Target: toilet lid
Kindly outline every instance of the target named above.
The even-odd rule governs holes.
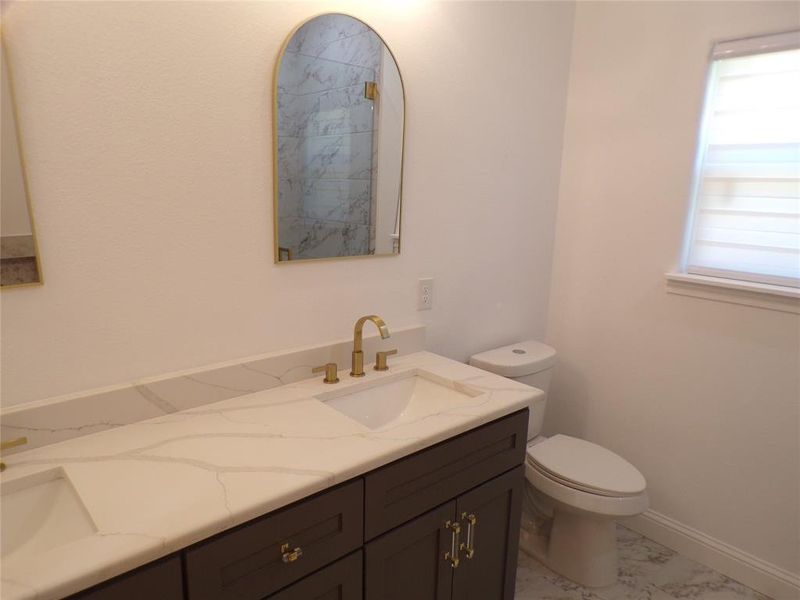
[[[606,495],[628,496],[642,493],[646,487],[646,482],[643,476],[634,466],[618,455],[603,447],[581,439],[559,434],[529,447],[527,453],[531,463],[561,483],[580,490]]]

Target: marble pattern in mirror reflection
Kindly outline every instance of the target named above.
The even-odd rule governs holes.
[[[277,132],[276,261],[343,257],[398,253],[404,107],[402,82],[393,57],[379,36],[360,20],[340,14],[326,14],[310,20],[296,30],[288,42],[279,62],[276,84]],[[377,83],[378,95],[368,99],[365,85],[368,81]]]
[[[0,44],[2,69],[1,78],[1,133],[0,154],[3,158],[3,166],[0,172],[0,286],[4,288],[25,285],[38,284],[42,282],[35,232],[27,186],[13,87],[5,40],[1,39]]]

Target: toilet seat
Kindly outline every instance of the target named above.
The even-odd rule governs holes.
[[[606,448],[581,439],[559,434],[539,443],[531,444],[527,450],[527,461],[531,467],[560,484],[583,492],[610,497],[633,497],[642,494],[646,487],[646,481],[640,472],[626,460]]]
[[[527,447],[526,478],[532,486],[561,505],[570,512],[581,511],[599,516],[619,517],[636,515],[647,509],[649,501],[646,491],[646,483],[641,473],[621,457],[602,447],[580,439],[562,435],[557,435],[542,441],[538,439]]]
[[[616,517],[625,517],[639,514],[648,508],[649,500],[646,492],[631,496],[607,496],[581,490],[558,481],[538,468],[529,461],[525,467],[527,481],[533,487],[569,512],[582,512],[597,516]]]
[[[552,479],[556,482],[567,487],[588,493],[606,497],[629,497],[635,494],[627,494],[623,495],[615,494],[606,490],[600,490],[572,481],[564,479],[542,468],[541,466],[531,462],[530,466],[535,469],[539,470],[543,475]]]

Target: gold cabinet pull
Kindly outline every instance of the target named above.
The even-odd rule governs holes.
[[[290,544],[286,543],[281,546],[282,561],[287,564],[292,563],[298,560],[303,556],[303,549],[299,546],[290,551]]]
[[[444,558],[449,561],[452,568],[454,569],[458,568],[460,561],[459,556],[461,527],[459,522],[452,522],[448,520],[445,524],[445,528],[451,530],[451,547],[449,552],[445,553]]]
[[[477,517],[473,514],[462,513],[462,519],[467,520],[467,535],[466,546],[462,548],[465,550],[466,558],[471,559],[475,556],[475,535],[477,527]]]

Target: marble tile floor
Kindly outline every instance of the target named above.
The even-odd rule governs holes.
[[[520,551],[516,583],[515,600],[673,600],[678,599],[701,600],[769,600],[765,596],[707,567],[685,557],[637,533],[618,525],[619,567],[620,575],[617,584],[604,588],[587,588],[560,576],[526,554]]]

